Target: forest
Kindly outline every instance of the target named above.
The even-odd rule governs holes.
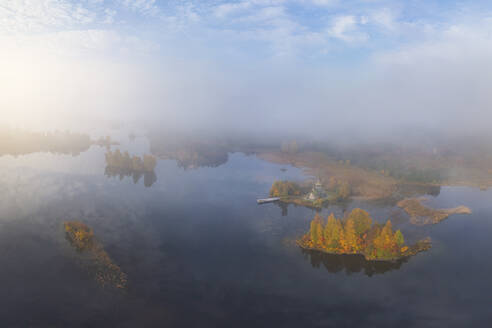
[[[310,225],[310,230],[297,241],[299,246],[305,249],[319,250],[327,253],[338,254],[361,254],[368,260],[395,260],[410,256],[430,248],[430,241],[427,240],[421,241],[412,246],[405,245],[404,237],[400,230],[394,231],[390,219],[383,225],[374,222],[369,213],[357,207],[342,219],[337,218],[331,213],[325,221],[319,214],[316,214]]]

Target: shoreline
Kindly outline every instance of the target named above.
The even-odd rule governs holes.
[[[432,247],[430,238],[425,238],[427,239],[420,240],[415,244],[409,247],[405,254],[399,257],[383,259],[381,258],[368,258],[365,253],[361,252],[351,253],[345,253],[331,252],[321,248],[312,247],[304,245],[301,240],[296,240],[296,243],[301,249],[315,251],[331,255],[358,255],[363,257],[366,261],[371,262],[383,262],[394,263],[402,260],[407,259],[420,253],[428,250]]]

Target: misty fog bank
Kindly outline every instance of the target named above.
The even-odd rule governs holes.
[[[163,27],[151,19],[147,31],[137,24],[133,35],[116,27],[92,30],[78,30],[71,27],[65,31],[30,33],[0,33],[0,91],[0,105],[1,123],[16,127],[44,130],[86,130],[103,128],[116,124],[151,129],[232,133],[270,138],[276,135],[342,140],[392,140],[400,135],[473,136],[490,136],[489,122],[492,118],[492,99],[488,88],[492,83],[492,44],[490,40],[491,21],[487,15],[474,19],[456,14],[446,24],[422,25],[393,21],[393,28],[379,33],[389,39],[385,47],[376,38],[373,48],[367,39],[338,35],[346,44],[323,48],[327,52],[323,58],[311,48],[302,53],[296,44],[279,55],[257,55],[258,47],[214,46],[231,37],[224,34],[201,35],[198,28],[190,30],[187,38],[159,38],[149,31],[157,31]],[[274,42],[291,41],[290,36],[275,35]],[[401,40],[410,27],[414,37]]]
[[[154,65],[139,63],[109,63],[98,60],[74,60],[63,62],[54,60],[26,66],[21,62],[9,62],[6,71],[13,70],[12,74],[3,75],[0,82],[3,91],[0,103],[4,123],[21,127],[59,129],[74,127],[101,125],[113,122],[124,122],[142,126],[146,125],[177,129],[214,131],[218,130],[267,135],[283,134],[328,137],[347,136],[365,138],[369,136],[390,137],[395,131],[421,129],[437,133],[465,135],[489,134],[488,122],[492,119],[491,100],[486,85],[491,85],[492,71],[490,61],[484,62],[471,61],[459,66],[453,61],[432,68],[430,63],[420,62],[418,68],[411,64],[380,64],[370,67],[349,68],[342,72],[326,67],[317,72],[294,65],[260,66],[242,70],[202,64],[192,68],[183,63],[163,65],[154,61]],[[15,70],[22,65],[22,73]]]

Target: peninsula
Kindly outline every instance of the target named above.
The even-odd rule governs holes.
[[[410,223],[417,225],[421,225],[436,224],[446,219],[449,215],[456,214],[471,214],[471,209],[465,206],[459,206],[454,208],[446,209],[433,209],[425,206],[421,203],[427,198],[419,197],[421,198],[409,198],[402,200],[397,203],[397,206],[403,209],[410,217]]]

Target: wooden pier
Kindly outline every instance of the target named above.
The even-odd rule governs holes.
[[[278,201],[279,200],[281,199],[278,197],[274,197],[272,198],[258,199],[257,202],[259,204],[269,203]]]

